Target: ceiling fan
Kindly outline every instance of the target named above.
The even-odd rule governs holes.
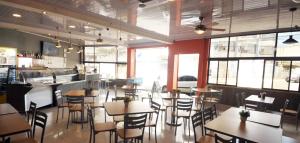
[[[195,26],[195,28],[194,32],[198,34],[202,34],[208,30],[213,31],[225,31],[225,29],[221,29],[217,28],[206,27],[203,23],[204,17],[200,16],[199,15],[199,19],[200,23],[199,24]]]

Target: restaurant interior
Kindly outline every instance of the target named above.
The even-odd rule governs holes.
[[[164,143],[300,143],[299,121],[300,106],[300,0],[0,0],[0,143],[117,143],[121,142]]]

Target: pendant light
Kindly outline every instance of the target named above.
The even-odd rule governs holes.
[[[70,36],[69,40],[70,46],[69,44],[68,50],[73,50],[74,48],[72,46],[71,36],[71,32],[69,32]]]
[[[292,34],[293,28],[293,24],[294,12],[298,9],[295,7],[291,8],[290,7],[289,11],[292,12],[291,28],[291,34],[288,39],[283,42],[285,44],[293,44],[298,43],[298,41],[294,39]]]
[[[56,46],[56,48],[61,48],[62,46],[60,40],[59,41],[55,35],[55,39],[57,39]],[[58,26],[56,27],[57,33],[57,37],[59,33]]]

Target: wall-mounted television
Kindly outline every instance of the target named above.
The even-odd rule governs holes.
[[[59,52],[59,49],[56,48],[54,43],[43,41],[39,42],[41,43],[41,53],[42,55],[51,56],[58,56]]]

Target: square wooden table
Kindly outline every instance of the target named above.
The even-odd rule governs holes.
[[[192,88],[192,91],[203,93],[217,93],[222,91],[220,91],[215,89],[209,88]]]
[[[261,143],[281,143],[282,141],[282,130],[281,128],[277,128],[253,122],[247,121],[245,122],[247,123],[241,123],[239,118],[224,115],[222,115],[209,122],[205,125],[205,130],[211,130],[211,131],[227,135],[236,138],[241,139],[247,141]]]
[[[1,116],[0,117],[0,137],[4,137],[9,136],[15,134],[26,132],[30,131],[31,130],[31,126],[29,124],[25,119],[25,118],[20,115],[19,113],[14,113],[16,114],[8,114]]]
[[[273,104],[273,103],[275,99],[276,98],[267,96],[263,99],[263,98],[258,97],[258,95],[251,95],[244,100],[254,102],[265,104]]]
[[[281,115],[269,113],[257,111],[251,110],[249,110],[250,114],[250,117],[247,118],[247,121],[253,122],[265,125],[276,127],[280,127],[280,125]],[[230,118],[234,118],[239,119],[240,117],[239,112],[242,110],[244,110],[244,108],[240,108],[232,107],[222,113],[222,116],[226,116]]]
[[[18,113],[18,112],[14,107],[7,103],[3,103],[5,104],[0,104],[0,116],[3,115],[9,114]]]
[[[126,107],[123,101],[119,101],[115,102],[108,102],[104,103],[104,107],[108,115],[112,116],[116,116],[128,114],[134,114],[151,113],[155,111],[149,106],[150,105],[143,103],[145,102],[137,101],[132,101],[128,103],[128,107],[127,105]]]

